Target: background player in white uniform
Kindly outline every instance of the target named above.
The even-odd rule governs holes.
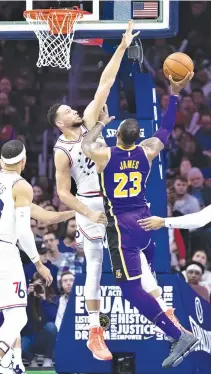
[[[78,113],[68,106],[57,104],[50,108],[48,115],[49,124],[56,125],[63,133],[58,140],[55,147],[55,155],[56,177],[58,195],[64,203],[77,212],[76,216],[80,229],[84,236],[84,248],[87,264],[87,275],[85,287],[85,297],[90,320],[90,331],[88,345],[94,356],[101,360],[111,360],[112,356],[105,344],[103,336],[103,330],[100,326],[99,318],[100,302],[100,282],[102,269],[103,251],[103,240],[105,233],[105,228],[106,218],[104,213],[103,202],[100,192],[97,174],[96,173],[95,164],[84,155],[81,149],[81,142],[86,131],[94,126],[98,119],[99,114],[105,103],[109,94],[110,89],[114,82],[123,56],[133,39],[138,33],[132,36],[133,23],[129,22],[128,27],[119,46],[102,74],[99,85],[93,101],[89,104],[84,113],[83,119],[79,117]],[[72,175],[77,185],[78,193],[78,198],[74,197],[70,192],[71,188],[71,180],[70,175]]]
[[[154,216],[139,221],[140,225],[147,231],[153,230],[157,230],[163,227],[171,228],[190,229],[194,229],[202,227],[211,222],[212,214],[212,205],[210,205],[203,209],[199,212],[182,216],[178,217],[173,217],[165,218]]]
[[[27,299],[26,285],[25,278],[19,251],[15,244],[19,239],[21,246],[35,265],[37,270],[46,281],[47,285],[51,285],[52,277],[49,270],[41,263],[36,247],[33,234],[30,225],[30,206],[32,202],[33,194],[32,188],[20,175],[25,166],[26,160],[26,153],[24,145],[19,141],[13,140],[3,145],[1,152],[1,163],[2,169],[0,172],[0,308],[3,312],[4,318],[4,322],[0,329],[0,372],[5,372],[11,361],[10,349],[13,345],[27,321],[26,309]]]

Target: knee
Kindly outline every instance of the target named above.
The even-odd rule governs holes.
[[[48,334],[56,335],[57,333],[57,328],[54,322],[49,322],[45,324],[43,328],[44,331],[50,333]]]

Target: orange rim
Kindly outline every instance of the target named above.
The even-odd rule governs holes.
[[[26,19],[29,18],[33,20],[44,20],[48,22],[51,33],[56,34],[62,33],[63,34],[67,34],[73,31],[73,24],[77,17],[82,18],[84,14],[88,14],[90,13],[81,9],[76,6],[75,6],[71,9],[40,9],[26,10],[23,14]]]

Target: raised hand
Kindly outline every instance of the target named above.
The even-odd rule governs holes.
[[[113,116],[109,116],[107,104],[106,103],[100,113],[99,117],[99,121],[104,123],[106,125],[111,122],[111,121],[115,119],[115,117]]]
[[[193,78],[194,74],[193,72],[189,72],[183,80],[179,81],[174,81],[171,75],[169,75],[169,79],[171,87],[171,93],[177,95],[179,94],[181,90],[185,88],[189,82]]]
[[[126,31],[123,35],[122,42],[121,41],[121,46],[126,49],[131,45],[133,39],[139,35],[140,31],[136,32],[138,33],[132,34],[132,32],[134,27],[134,23],[131,19],[128,23],[128,25]]]

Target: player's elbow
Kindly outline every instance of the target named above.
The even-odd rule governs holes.
[[[67,198],[68,197],[70,197],[70,191],[65,189],[58,189],[57,193],[58,192],[59,199],[65,204],[66,204]]]

